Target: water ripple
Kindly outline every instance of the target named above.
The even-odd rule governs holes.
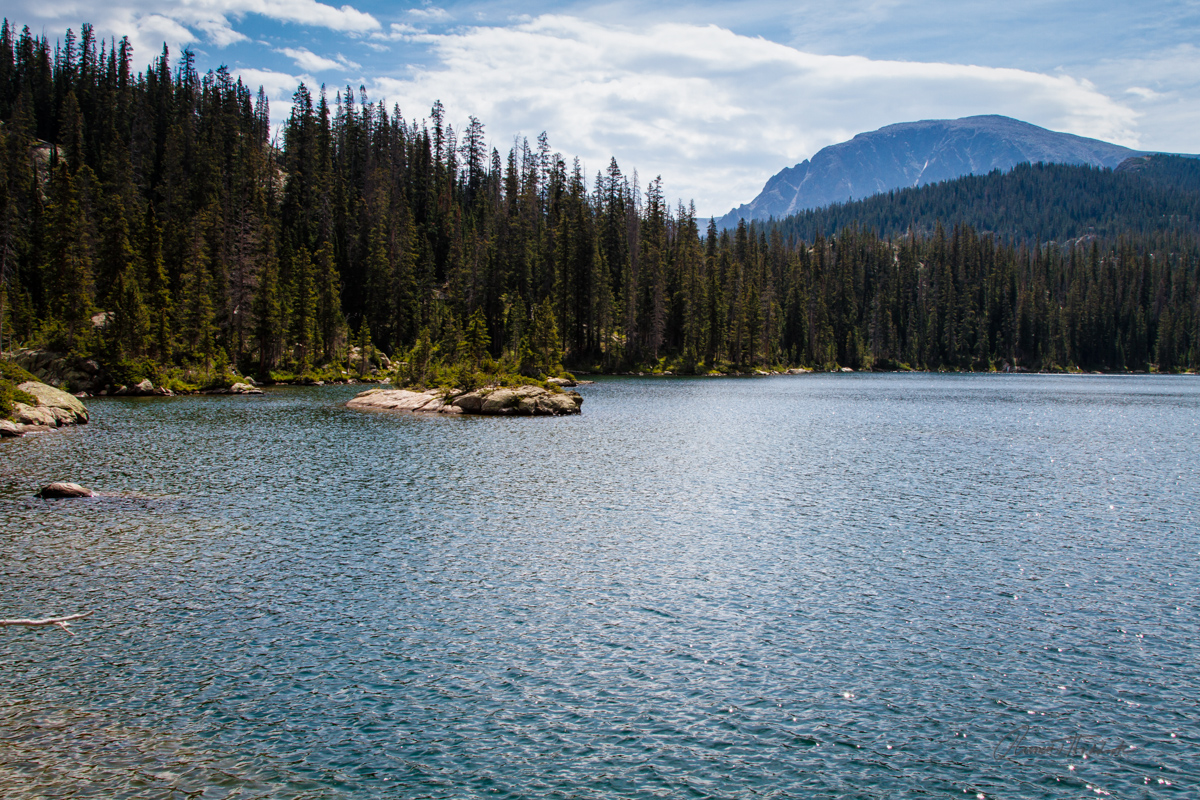
[[[56,630],[0,632],[0,785],[10,797],[861,797],[1188,797],[1200,785],[1197,643],[1200,383],[1184,378],[833,375],[755,380],[604,380],[586,389],[585,414],[574,419],[430,419],[346,411],[344,387],[278,390],[260,398],[96,399],[87,429],[0,442],[0,617],[95,610],[71,638]],[[54,479],[78,480],[104,495],[81,503],[33,500],[37,486]],[[1028,748],[1066,738],[1124,748],[1117,755],[1013,752],[1020,731]]]

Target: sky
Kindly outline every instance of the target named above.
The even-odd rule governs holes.
[[[359,0],[337,6],[312,0],[106,0],[4,0],[9,22],[55,39],[89,21],[101,37],[128,35],[135,48],[134,65],[142,69],[167,45],[174,56],[190,45],[202,72],[225,64],[255,90],[264,86],[276,125],[285,120],[296,85],[326,86],[330,99],[347,85],[398,107],[407,120],[422,120],[439,98],[454,129],[462,130],[473,115],[483,122],[490,143],[504,155],[516,140],[546,132],[553,149],[580,161],[589,178],[615,158],[628,176],[637,169],[642,186],[661,174],[667,199],[694,203],[700,216],[720,215],[755,197],[770,176],[827,146],[891,123],[997,113],[1058,130],[1149,150],[1200,153],[1200,0],[1150,0],[1140,3],[1009,0],[842,0],[723,2],[390,2]]]

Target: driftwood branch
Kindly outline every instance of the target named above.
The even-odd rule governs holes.
[[[16,619],[0,620],[0,626],[25,626],[32,627],[49,626],[53,625],[61,629],[71,635],[76,635],[69,628],[70,622],[90,616],[94,612],[88,611],[81,613],[60,617],[40,619]]]

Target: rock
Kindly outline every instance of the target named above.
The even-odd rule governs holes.
[[[50,407],[46,409],[54,418],[56,426],[70,425],[75,423],[75,418],[73,414],[63,409],[55,407]]]
[[[94,394],[105,386],[106,380],[100,367],[94,360],[74,358],[61,354],[39,349],[22,349],[6,355],[37,378],[41,382],[51,385],[67,385],[73,392],[86,391]]]
[[[233,384],[228,391],[230,394],[249,395],[253,394],[260,395],[264,394],[264,391],[246,383],[239,382]]]
[[[460,396],[453,401],[453,406],[459,408],[461,412],[475,414],[481,413],[482,408],[484,401],[484,394],[478,391],[474,391]]]
[[[361,393],[347,403],[348,408],[407,411],[421,413],[499,415],[559,415],[579,413],[583,398],[576,392],[553,392],[535,385],[511,388],[487,388],[460,394],[456,391],[443,392],[438,390],[423,391],[371,389]]]
[[[24,435],[24,426],[14,422],[7,420],[0,419],[0,437],[19,437]]]
[[[394,390],[372,389],[361,393],[347,402],[347,407],[354,408],[409,411],[415,411],[430,402],[436,393],[435,391],[421,392],[399,389]]]
[[[546,379],[545,383],[561,387],[574,387],[578,385],[576,381],[569,379],[553,377]]]
[[[851,368],[847,367],[842,367],[839,372],[848,373],[854,372],[855,371]]]
[[[159,386],[155,388],[153,392],[154,396],[163,396],[170,397],[174,396],[174,392],[168,388]]]
[[[124,385],[119,385],[112,393],[113,396],[125,396],[129,394],[129,388]]]
[[[534,413],[553,415],[561,415],[579,413],[583,398],[576,392],[569,393],[547,393],[536,398],[537,409]],[[529,402],[525,399],[522,403]]]
[[[11,416],[16,422],[26,425],[57,427],[59,423],[57,419],[49,409],[41,407],[35,407],[19,402],[14,402]]]
[[[153,393],[155,388],[152,382],[148,379],[144,379],[131,390],[130,394],[145,395],[149,395]]]
[[[479,413],[488,414],[502,414],[511,413],[512,409],[518,406],[522,397],[514,389],[502,388],[493,391],[486,396]]]
[[[417,408],[413,409],[415,413],[436,413],[440,411],[448,405],[442,397],[434,396],[424,404]]]
[[[66,392],[43,383],[32,381],[28,381],[19,385],[19,389],[35,397],[39,408],[55,408],[68,412],[73,423],[86,423],[89,418],[87,409],[79,399]]]
[[[92,490],[75,483],[61,482],[55,482],[47,485],[40,490],[37,496],[43,499],[86,498],[96,496]]]
[[[89,416],[87,409],[79,399],[57,388],[35,381],[27,381],[16,387],[35,398],[37,402],[37,408],[33,410],[37,421],[30,420],[29,424],[56,426],[64,424],[82,424],[88,422]],[[14,403],[14,417],[18,416],[16,410],[17,406],[30,407],[20,403]]]

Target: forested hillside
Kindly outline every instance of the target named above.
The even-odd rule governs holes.
[[[1010,170],[960,178],[920,187],[889,191],[856,202],[836,204],[792,215],[774,223],[784,235],[811,236],[816,230],[827,236],[853,223],[886,238],[914,232],[929,236],[939,222],[947,226],[962,222],[1008,239],[1048,242],[1068,240],[1090,235],[1111,238],[1174,231],[1200,236],[1200,158],[1154,154],[1130,158],[1115,169],[1067,164],[1021,164]]]
[[[807,217],[720,233],[685,204],[670,206],[657,178],[643,189],[614,162],[588,180],[580,165],[553,151],[545,136],[502,153],[489,146],[480,120],[455,132],[437,103],[423,120],[352,89],[299,88],[282,136],[272,140],[266,97],[220,70],[199,75],[187,50],[174,60],[166,50],[138,73],[126,41],[97,42],[90,27],[52,42],[5,23],[0,33],[0,323],[5,346],[28,343],[97,358],[125,376],[175,369],[302,373],[344,359],[350,344],[368,343],[403,361],[492,357],[535,371],[557,359],[583,369],[669,369],[688,372],[770,365],[991,369],[1000,367],[1176,370],[1195,366],[1199,355],[1197,217],[1148,224],[1123,214],[1129,203],[1098,188],[1097,238],[1038,245],[1039,228],[1011,230],[981,211],[989,202],[969,192],[933,201],[919,214],[860,209],[859,216]],[[1021,214],[1058,231],[1060,212],[1082,220],[1094,212],[1072,210],[1079,197],[1054,195],[1043,167],[1024,169],[1031,180]],[[1177,188],[1146,189],[1147,208],[1193,196]]]

